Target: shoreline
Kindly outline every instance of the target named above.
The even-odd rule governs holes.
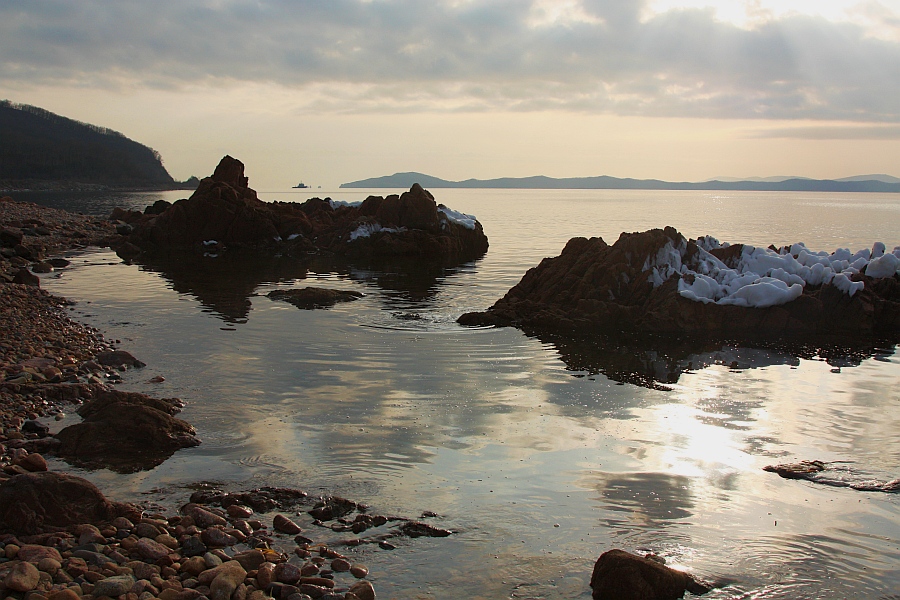
[[[3,183],[0,187],[0,195],[17,194],[52,193],[84,193],[107,192],[147,192],[170,191],[195,191],[197,183],[186,184],[180,182],[173,185],[126,185],[120,186],[104,184],[95,184],[72,182],[48,182],[44,185],[36,181],[34,185]]]
[[[149,498],[142,507],[110,503],[94,485],[65,471],[50,471],[42,453],[52,453],[59,444],[39,419],[58,418],[102,395],[143,396],[114,390],[120,371],[141,365],[101,365],[98,355],[122,352],[97,329],[70,319],[65,310],[70,302],[40,289],[37,275],[25,283],[16,281],[24,271],[65,268],[64,259],[54,266],[52,256],[93,246],[107,246],[116,236],[114,224],[103,218],[82,216],[5,197],[0,200],[0,231],[3,235],[0,271],[0,375],[0,593],[37,600],[72,600],[111,597],[126,600],[251,600],[267,598],[369,600],[376,596],[367,568],[326,544],[315,542],[316,533],[301,527],[317,526],[329,534],[379,528],[380,534],[336,542],[349,548],[364,543],[392,544],[386,540],[399,535],[443,537],[451,532],[409,519],[367,514],[367,506],[333,496],[313,497],[299,490],[259,490],[231,493],[207,490],[180,508]],[[74,499],[59,490],[74,480],[106,518],[82,519],[63,526],[43,523],[53,509],[78,513],[86,501],[81,495]],[[22,493],[22,486],[56,484],[56,497],[47,498],[46,490]],[[34,498],[49,502],[48,506],[31,506]],[[388,532],[380,528],[398,522],[402,525]]]

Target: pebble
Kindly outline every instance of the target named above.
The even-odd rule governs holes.
[[[221,529],[213,528],[207,528],[201,534],[201,541],[208,546],[217,547],[225,547],[234,545],[239,541],[234,537]]]
[[[37,587],[40,577],[40,572],[36,566],[28,562],[20,562],[14,565],[5,579],[4,583],[7,588],[19,592],[29,592]]]
[[[355,564],[350,567],[349,572],[355,577],[359,579],[365,578],[368,575],[369,571],[367,567],[361,564]]]
[[[130,575],[120,575],[106,578],[97,582],[92,593],[95,597],[106,596],[113,598],[123,595],[130,591],[136,581],[134,577]]]
[[[284,515],[279,514],[274,517],[273,524],[274,530],[291,535],[295,535],[302,532],[301,527]]]
[[[152,561],[156,561],[168,555],[170,551],[169,548],[152,539],[144,537],[139,540],[136,547],[137,552],[143,557]]]

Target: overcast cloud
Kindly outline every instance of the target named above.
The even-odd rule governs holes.
[[[298,89],[303,110],[346,112],[528,110],[554,109],[626,115],[900,122],[900,40],[875,36],[861,25],[796,14],[744,28],[716,20],[711,10],[675,10],[647,18],[641,2],[626,0],[549,1],[545,0],[239,0],[110,2],[106,0],[0,0],[0,85],[27,84],[121,88],[146,87],[225,86],[250,82],[274,83]],[[897,28],[897,13],[870,1],[866,13],[887,28]]]

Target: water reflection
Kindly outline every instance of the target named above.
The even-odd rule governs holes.
[[[753,345],[735,344],[710,341],[657,339],[625,342],[611,338],[575,339],[541,334],[537,336],[542,342],[552,345],[569,370],[578,372],[577,376],[593,376],[601,374],[611,380],[669,392],[683,374],[699,371],[715,365],[738,371],[778,366],[798,367],[801,360],[822,360],[835,369],[857,367],[867,359],[886,360],[895,353],[897,340],[879,340],[850,344],[769,344]]]
[[[659,528],[664,527],[673,522],[689,518],[693,515],[694,503],[691,490],[691,479],[684,476],[661,473],[640,473],[603,474],[599,477],[600,481],[596,484],[600,493],[599,500],[602,509],[607,511],[606,524],[617,529],[627,526],[634,527]]]
[[[292,258],[252,253],[230,252],[216,256],[198,252],[178,252],[143,256],[134,260],[144,270],[158,273],[169,282],[176,292],[193,296],[207,310],[216,314],[228,324],[245,323],[251,309],[250,298],[262,283],[292,281],[307,278],[307,269],[304,263]]]
[[[238,250],[220,252],[178,251],[139,256],[131,261],[141,266],[142,270],[159,273],[176,292],[194,297],[207,312],[212,312],[229,324],[247,323],[252,306],[251,297],[255,296],[259,287],[268,284],[290,283],[305,279],[312,273],[330,278],[334,282],[342,280],[370,285],[384,291],[383,300],[386,309],[407,311],[427,308],[438,294],[444,280],[460,269],[437,264],[412,260],[353,262],[337,257],[315,255],[296,257]],[[417,319],[416,313],[403,312],[398,314],[399,319]]]

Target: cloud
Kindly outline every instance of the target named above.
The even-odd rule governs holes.
[[[803,126],[761,129],[749,132],[748,137],[762,139],[830,140],[900,140],[900,125],[887,124],[873,125],[861,125],[852,124],[844,125]]]
[[[248,82],[280,85],[296,90],[296,110],[337,112],[557,110],[628,115],[900,122],[900,42],[871,35],[863,25],[793,14],[743,28],[718,20],[710,9],[671,10],[648,17],[641,2],[628,0],[233,0],[126,2],[50,0],[0,0],[0,85],[19,87],[26,85],[82,86],[119,89],[241,85]],[[868,10],[881,24],[896,22],[897,14],[871,1]]]

